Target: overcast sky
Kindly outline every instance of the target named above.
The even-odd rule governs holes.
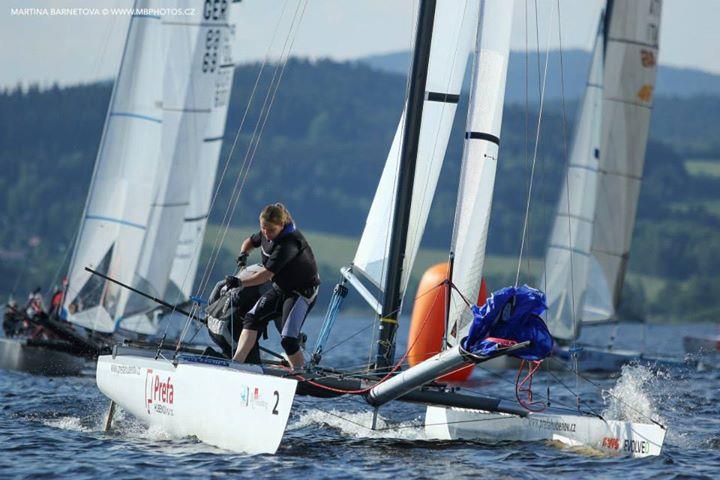
[[[0,11],[0,86],[34,82],[46,86],[56,81],[64,85],[113,77],[116,73],[129,18],[119,15],[95,16],[20,16],[12,14],[12,8],[131,7],[133,0],[3,0]],[[329,57],[342,60],[409,49],[411,41],[411,31],[417,0],[309,0],[293,49],[294,55],[313,58]],[[660,42],[661,47],[659,60],[661,64],[693,68],[720,74],[720,25],[720,0],[664,0]],[[265,55],[276,23],[280,22],[280,40],[284,39],[290,14],[299,0],[244,0],[239,8],[236,53],[239,62],[261,59]],[[559,0],[563,48],[590,48],[603,0]],[[545,48],[549,37],[551,47],[557,47],[557,0],[538,0],[541,50]],[[523,50],[525,43],[525,4],[530,4],[531,49],[535,49],[533,0],[515,0],[512,46],[513,50]],[[286,14],[281,18],[284,5]]]

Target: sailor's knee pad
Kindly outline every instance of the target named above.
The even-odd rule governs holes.
[[[298,352],[300,348],[300,343],[298,339],[293,337],[289,337],[283,336],[281,339],[281,345],[285,351],[288,355],[292,355]]]

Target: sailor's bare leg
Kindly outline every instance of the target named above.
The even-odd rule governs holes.
[[[238,342],[238,346],[234,356],[233,360],[241,363],[245,361],[250,351],[251,351],[257,340],[258,335],[258,331],[246,329],[243,329]]]
[[[304,366],[304,359],[303,355],[302,350],[298,350],[297,352],[291,355],[288,355],[288,359],[292,368],[294,369],[298,369]]]

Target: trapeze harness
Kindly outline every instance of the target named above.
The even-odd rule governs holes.
[[[320,280],[313,251],[301,232],[295,228],[294,224],[289,223],[273,241],[268,240],[259,232],[250,237],[253,247],[260,247],[263,266],[274,274],[272,287],[264,293],[245,316],[243,328],[260,332],[272,318],[282,317],[281,338],[281,345],[288,355],[294,355],[300,348],[299,337],[301,328],[307,315],[315,304]]]

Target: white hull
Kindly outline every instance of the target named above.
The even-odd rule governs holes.
[[[686,353],[699,354],[715,354],[720,355],[720,335],[692,336],[688,335],[683,337],[683,344]]]
[[[0,338],[0,369],[19,371],[38,375],[57,376],[71,376],[80,375],[82,371],[88,364],[87,359],[64,352],[41,347],[27,345],[24,340]]]
[[[97,383],[100,390],[118,405],[147,425],[159,427],[173,436],[195,436],[205,443],[233,451],[254,454],[276,452],[283,437],[296,389],[297,380],[262,375],[260,367],[215,365],[184,361],[181,354],[177,366],[168,360],[133,354],[124,354],[115,356],[107,355],[99,357],[97,367]]]
[[[524,417],[512,414],[496,413],[474,410],[427,406],[425,432],[429,439],[450,440],[483,440],[495,442],[502,441],[557,441],[569,446],[590,448],[610,453],[628,455],[636,457],[656,456],[660,454],[666,431],[654,424],[643,424],[620,421],[606,421],[594,417],[578,415],[538,413],[531,413]]]
[[[650,356],[640,351],[621,349],[611,349],[589,346],[582,346],[582,350],[577,353],[578,370],[582,372],[590,372],[604,374],[619,373],[623,366],[629,364],[641,364],[650,367],[679,367],[685,364],[684,360],[675,358]],[[554,364],[559,366],[564,361],[568,369],[573,368],[569,349],[565,347],[556,347],[553,352],[553,360],[550,360],[551,366]]]

